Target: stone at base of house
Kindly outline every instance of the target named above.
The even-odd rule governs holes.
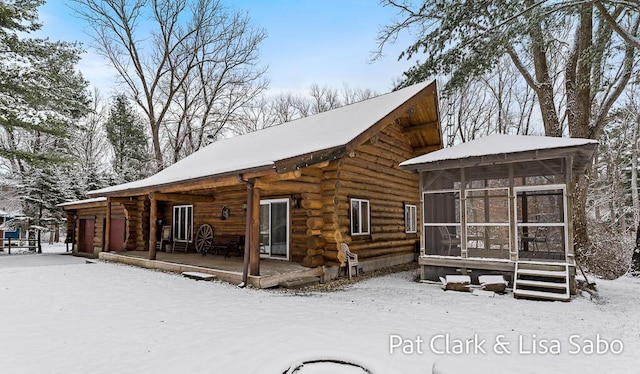
[[[395,255],[391,255],[365,260],[359,260],[359,274],[370,272],[377,270],[391,267],[408,263],[415,262],[415,256],[412,252],[407,254]],[[329,266],[325,266],[324,277],[324,281],[326,281],[337,278],[346,274],[344,268],[340,268],[337,263],[333,263]]]

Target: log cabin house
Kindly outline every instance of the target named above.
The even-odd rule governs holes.
[[[420,172],[423,215],[421,245],[419,260],[422,280],[436,281],[441,277],[451,274],[471,275],[475,283],[478,276],[488,274],[503,274],[509,279],[516,297],[568,300],[573,291],[576,265],[573,243],[572,198],[575,190],[574,176],[585,173],[597,146],[597,141],[586,139],[507,135],[493,135],[417,157],[401,163],[402,169]]]
[[[73,238],[73,253],[101,256],[108,252],[146,251],[145,257],[153,261],[159,253],[175,251],[194,252],[201,245],[225,237],[242,237],[249,275],[259,276],[261,260],[276,259],[314,269],[340,263],[339,246],[343,241],[357,254],[365,271],[415,260],[419,241],[419,181],[417,172],[399,169],[400,162],[441,149],[442,143],[436,83],[419,84],[357,103],[255,132],[215,142],[146,179],[89,192],[91,199],[60,205],[67,212],[69,236]]]

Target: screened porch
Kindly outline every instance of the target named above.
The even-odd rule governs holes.
[[[520,259],[541,259],[555,261],[565,261],[568,254],[567,190],[566,185],[566,161],[562,159],[556,161],[552,168],[547,160],[541,169],[538,161],[515,164],[505,164],[482,167],[450,169],[422,173],[423,223],[424,255],[466,258],[513,260]],[[527,176],[531,171],[539,175]]]
[[[562,138],[497,134],[474,140],[409,160],[401,164],[404,169],[419,171],[423,206],[420,264],[445,267],[450,266],[508,270],[518,260],[573,263],[573,251],[572,194],[575,175],[584,173],[593,156],[598,143],[588,139]]]

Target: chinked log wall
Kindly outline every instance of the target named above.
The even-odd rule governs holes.
[[[112,216],[115,216],[124,214],[126,221],[126,235],[125,250],[148,250],[149,220],[150,202],[148,198],[144,196],[140,196],[116,203],[112,203]]]
[[[402,133],[402,128],[396,124],[391,124],[371,139],[358,147],[355,151],[341,159],[330,163],[323,171],[321,185],[320,202],[315,195],[305,199],[309,206],[320,207],[321,216],[308,222],[308,253],[303,264],[309,266],[317,266],[325,260],[338,261],[338,249],[341,242],[349,243],[350,249],[364,259],[387,255],[414,253],[417,239],[417,234],[405,234],[404,204],[409,203],[419,207],[419,180],[416,174],[398,169],[398,163],[415,156],[408,140]],[[370,235],[350,237],[349,198],[365,199],[370,201]]]
[[[400,125],[390,124],[385,129],[341,159],[317,164],[286,175],[276,177],[258,178],[255,185],[260,191],[262,199],[286,198],[299,201],[299,207],[290,206],[290,260],[311,267],[320,266],[329,261],[337,261],[339,243],[348,242],[351,249],[363,259],[387,255],[413,253],[418,235],[405,233],[404,208],[405,203],[414,204],[419,208],[418,174],[399,170],[398,163],[415,156],[408,140],[403,134]],[[201,225],[207,223],[214,228],[214,235],[227,234],[245,235],[246,212],[242,206],[247,200],[246,186],[240,185],[222,188],[206,193],[215,196],[215,202],[180,203],[159,201],[158,216],[166,224],[172,223],[173,207],[177,205],[194,205],[194,237]],[[130,233],[143,233],[142,237],[131,234],[126,248],[146,248],[148,242],[149,200],[142,197],[127,205]],[[350,223],[349,210],[350,198],[369,199],[371,212],[370,235],[351,238],[350,233]],[[231,214],[227,220],[219,219],[224,205],[229,207]]]

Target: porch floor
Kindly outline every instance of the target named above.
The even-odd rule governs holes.
[[[234,284],[242,283],[243,263],[243,257],[235,257],[225,258],[221,255],[209,255],[203,256],[198,253],[176,253],[156,252],[156,260],[149,260],[149,251],[125,251],[121,252],[100,252],[99,258],[106,261],[118,262],[146,268],[175,272],[196,271],[215,275],[221,280]],[[277,286],[281,282],[303,277],[321,276],[325,273],[322,267],[314,268],[308,268],[296,263],[288,261],[271,259],[260,259],[260,276],[249,275],[248,280],[249,285],[260,288],[268,288]]]

